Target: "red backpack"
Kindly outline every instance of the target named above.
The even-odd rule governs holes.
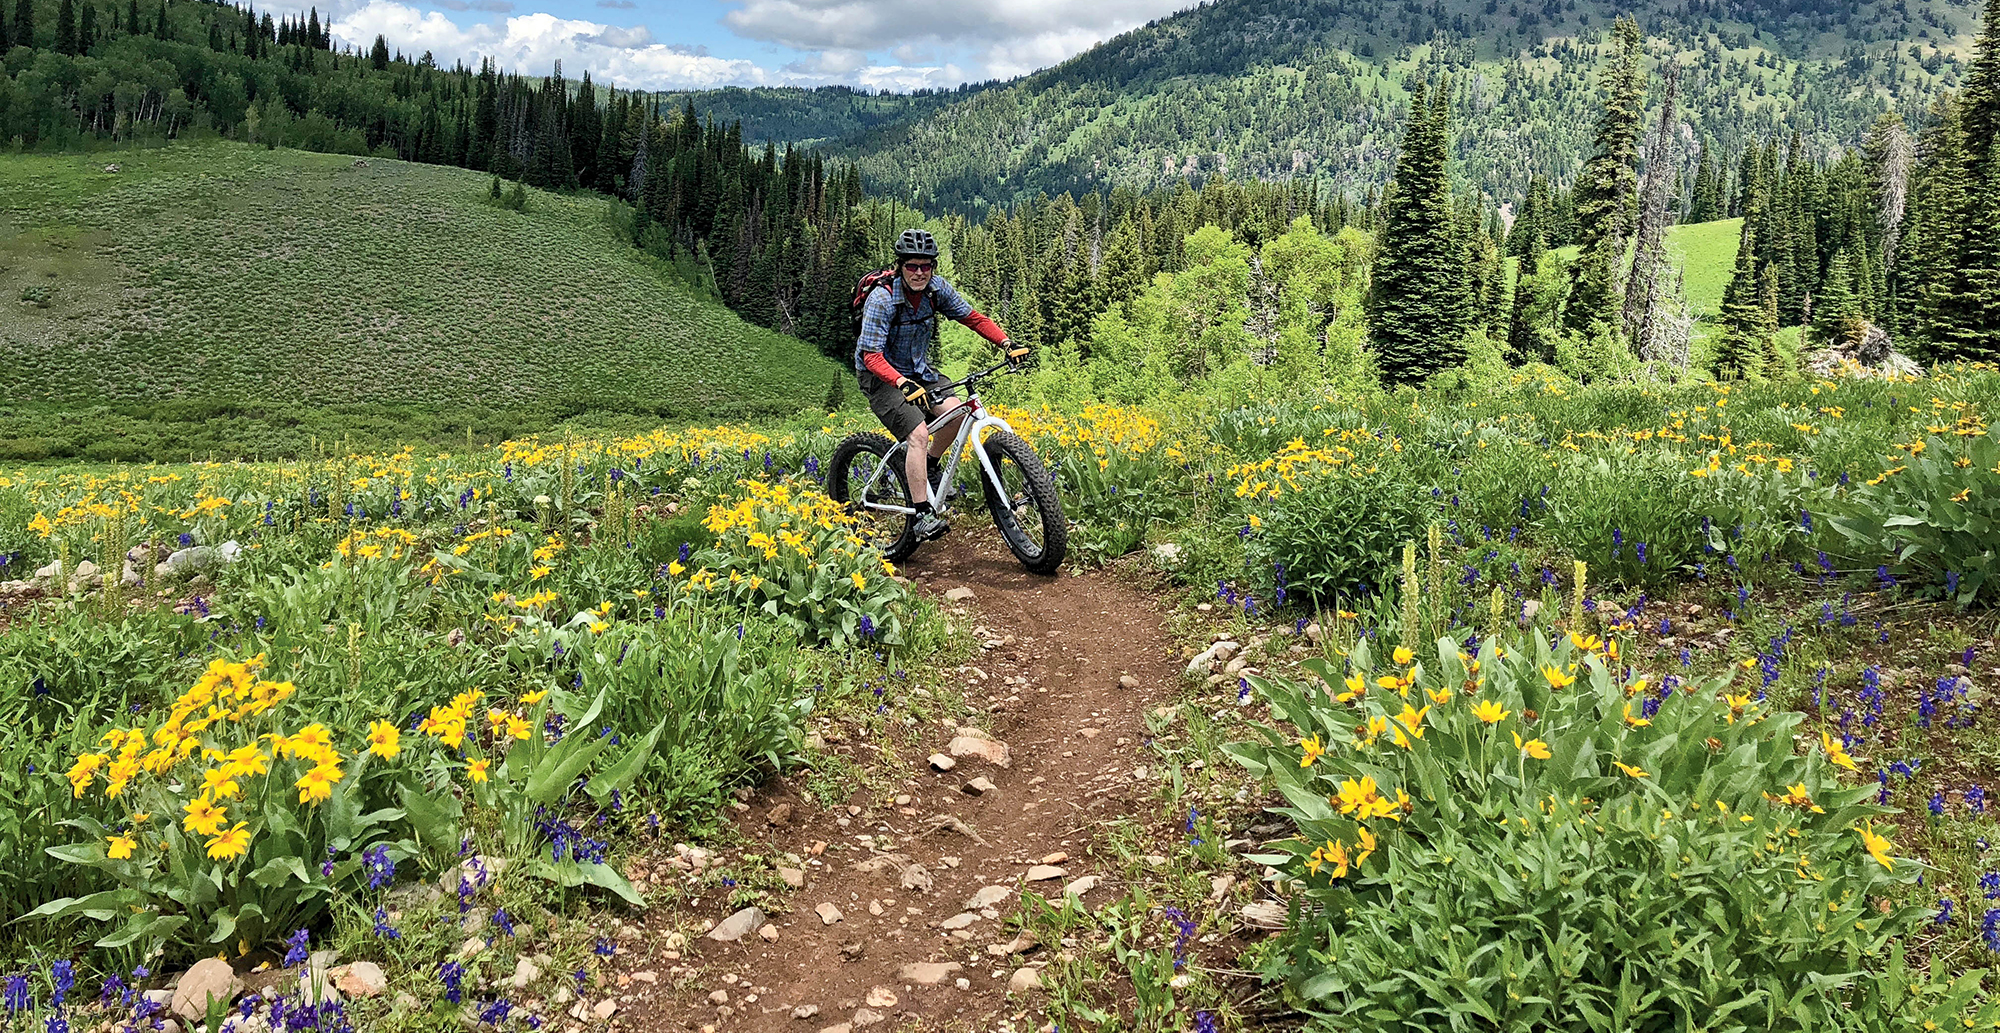
[[[851,335],[858,340],[861,332],[867,299],[876,288],[891,289],[898,275],[897,269],[891,267],[872,271],[862,276],[857,283],[850,305]],[[932,286],[926,289],[926,297],[931,303],[931,315],[926,317],[932,324],[934,340],[937,333],[934,277]],[[892,329],[901,323],[906,309],[898,304],[890,324]]]

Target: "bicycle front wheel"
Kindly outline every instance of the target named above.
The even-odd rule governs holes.
[[[829,463],[828,494],[834,501],[845,504],[858,521],[854,532],[893,563],[906,559],[918,545],[911,516],[870,508],[863,502],[904,507],[911,506],[907,484],[900,462],[888,462],[896,444],[883,434],[862,432],[851,435],[837,446]],[[875,485],[863,500],[863,491],[872,481]],[[886,465],[890,468],[877,480],[877,472]]]
[[[1056,574],[1066,556],[1067,528],[1053,479],[1029,443],[1014,434],[1002,431],[990,435],[982,446],[1000,482],[982,477],[986,500],[996,525],[1014,555],[1031,573]]]

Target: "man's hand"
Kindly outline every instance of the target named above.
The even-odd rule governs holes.
[[[899,381],[897,385],[908,403],[924,408],[929,408],[930,400],[927,390],[922,383],[914,379],[906,377]]]
[[[1005,354],[1006,360],[1010,369],[1019,370],[1025,366],[1030,351],[1027,347],[1018,345],[1009,340],[1002,343],[1001,347]]]

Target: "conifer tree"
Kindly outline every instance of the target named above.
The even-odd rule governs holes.
[[[1822,347],[1833,347],[1853,342],[1859,333],[1862,322],[1860,308],[1853,286],[1854,278],[1853,266],[1848,253],[1844,251],[1836,255],[1814,306],[1814,315],[1811,328],[1814,342]]]
[[[1469,305],[1464,295],[1463,245],[1456,237],[1448,174],[1450,95],[1448,82],[1414,95],[1393,183],[1384,204],[1383,229],[1367,303],[1369,333],[1383,377],[1392,384],[1415,383],[1462,361]]]
[[[1744,185],[1743,195],[1747,206],[1731,278],[1724,292],[1719,320],[1721,327],[1714,349],[1714,374],[1721,379],[1762,379],[1774,351],[1775,319],[1775,279],[1771,276],[1769,263],[1759,262],[1756,237],[1761,220],[1762,185],[1754,181]],[[1770,285],[1771,302],[1768,314],[1764,296],[1766,283]]]
[[[12,44],[10,36],[9,20],[5,15],[4,5],[0,5],[0,57],[4,57],[11,48]]]
[[[1643,101],[1642,36],[1635,21],[1621,17],[1614,25],[1615,55],[1603,78],[1605,106],[1597,127],[1596,150],[1583,169],[1576,188],[1579,256],[1574,269],[1576,279],[1563,317],[1566,327],[1578,333],[1588,333],[1594,322],[1614,330],[1619,326],[1623,291],[1621,268],[1636,216],[1637,175],[1636,160]]]
[[[15,45],[31,47],[36,46],[33,5],[31,0],[17,0],[12,27],[12,41]]]
[[[1992,146],[2000,135],[2000,0],[1987,0],[1982,29],[1975,43],[1974,57],[1964,90],[1965,131],[1976,172],[1984,180],[1989,180],[2000,174],[1987,159]]]
[[[371,66],[377,71],[387,71],[391,62],[389,50],[385,36],[378,34],[373,43],[370,53]]]
[[[61,0],[58,11],[56,33],[56,51],[61,54],[75,56],[79,51],[77,43],[76,16],[73,0]]]
[[[87,54],[95,44],[98,34],[94,4],[86,0],[82,5],[78,31],[77,46],[79,54]]]

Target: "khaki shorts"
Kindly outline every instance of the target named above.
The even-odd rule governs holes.
[[[917,427],[928,422],[934,415],[907,401],[899,389],[871,372],[864,371],[857,374],[859,388],[867,398],[872,411],[897,441],[906,441]],[[941,379],[922,381],[935,402],[958,397],[955,390],[938,394],[937,387],[948,382]]]

